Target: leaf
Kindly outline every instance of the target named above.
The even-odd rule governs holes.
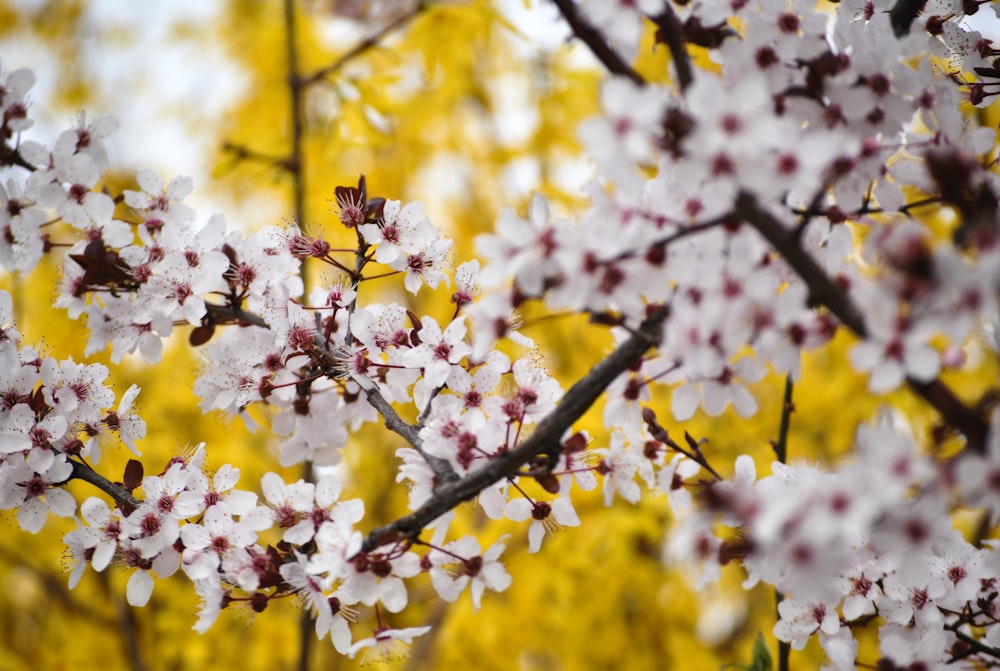
[[[758,635],[755,641],[752,653],[752,659],[749,665],[744,664],[737,662],[726,663],[719,667],[719,671],[725,671],[729,669],[739,669],[742,671],[772,671],[773,667],[772,659],[768,648],[763,637],[762,632],[758,631]]]
[[[195,347],[205,344],[214,336],[215,324],[211,322],[210,323],[194,328],[189,335],[189,343]]]
[[[762,632],[758,631],[758,635],[755,641],[752,659],[747,671],[771,671],[773,667],[772,657],[763,637]]]
[[[124,472],[123,481],[124,486],[131,492],[141,484],[143,478],[144,470],[142,463],[134,459],[130,459],[126,465]]]

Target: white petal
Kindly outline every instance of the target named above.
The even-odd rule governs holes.
[[[136,570],[128,581],[126,589],[127,602],[132,606],[137,607],[145,606],[148,602],[151,596],[154,585],[154,581],[148,571]]]
[[[162,179],[157,172],[149,168],[142,168],[137,172],[136,179],[139,186],[146,194],[153,195],[158,195],[164,190],[164,184]]]
[[[691,418],[697,408],[700,401],[700,395],[696,385],[693,383],[685,383],[673,391],[671,398],[671,411],[677,421],[684,421]]]

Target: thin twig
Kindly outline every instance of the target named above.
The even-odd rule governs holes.
[[[945,629],[949,630],[961,641],[977,652],[995,658],[1000,659],[1000,649],[987,645],[981,642],[958,629],[958,624],[954,625],[946,625]]]
[[[330,64],[301,79],[302,86],[309,86],[327,78],[341,69],[351,61],[378,45],[388,34],[401,28],[409,23],[433,4],[432,0],[425,0],[417,3],[411,10],[400,15],[371,35],[367,37],[343,54]]]
[[[289,170],[292,168],[289,157],[268,154],[251,149],[247,146],[227,141],[222,144],[222,150],[235,155],[238,159],[245,160],[249,160],[261,163],[277,166],[282,169]]]
[[[292,175],[294,219],[301,232],[307,224],[305,205],[305,176],[303,147],[304,141],[304,111],[302,91],[303,87],[298,64],[298,42],[295,9],[295,0],[284,0],[283,11],[285,34],[287,81],[289,89],[289,110],[292,120],[290,153],[283,166]],[[313,615],[308,609],[304,609],[300,617],[298,671],[308,671],[313,643]],[[304,261],[300,269],[300,274],[303,284],[303,296],[309,296],[308,275]],[[308,462],[304,465],[306,480],[310,481],[313,472]]]
[[[794,406],[792,398],[794,383],[790,372],[786,377],[778,439],[774,444],[774,450],[776,454],[776,459],[781,463],[787,463],[788,445],[788,436],[790,428],[790,423],[791,415],[794,410]]]
[[[788,437],[790,426],[791,415],[794,410],[793,399],[793,380],[790,372],[786,378],[778,438],[774,445],[777,460],[781,463],[787,463],[788,447]],[[788,641],[778,640],[778,671],[789,671],[789,665],[791,645]],[[782,591],[775,589],[775,605],[776,609],[784,599],[784,595]]]
[[[37,168],[26,160],[20,153],[17,148],[11,147],[5,143],[0,143],[0,166],[17,166],[25,169],[29,171],[34,172]]]

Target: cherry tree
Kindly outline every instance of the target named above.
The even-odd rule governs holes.
[[[70,588],[91,571],[126,570],[128,603],[147,604],[157,580],[182,571],[200,598],[199,633],[236,601],[263,611],[271,600],[297,594],[318,634],[345,655],[392,656],[429,627],[391,628],[381,617],[408,607],[408,581],[425,572],[444,601],[517,588],[502,562],[506,539],[489,546],[449,528],[457,506],[474,500],[491,519],[519,522],[531,553],[541,551],[551,530],[586,525],[573,504],[576,493],[602,487],[606,504],[654,492],[678,519],[664,543],[670,560],[690,565],[700,585],[716,581],[724,564],[742,564],[746,588],[764,582],[782,595],[773,634],[795,650],[817,637],[833,670],[868,663],[883,669],[979,668],[1000,663],[997,602],[1000,559],[991,540],[969,543],[951,522],[957,508],[997,510],[1000,491],[1000,435],[991,395],[968,402],[942,376],[964,366],[970,341],[986,337],[997,352],[1000,239],[994,129],[975,125],[966,108],[987,106],[1000,90],[1000,51],[964,22],[986,2],[840,2],[833,13],[808,3],[767,0],[694,2],[553,0],[564,20],[607,70],[600,115],[579,129],[596,166],[587,208],[569,220],[538,195],[523,216],[509,209],[476,244],[477,258],[453,259],[452,242],[429,220],[421,204],[373,194],[365,180],[332,189],[340,224],[356,241],[348,250],[292,225],[243,233],[216,214],[203,221],[185,202],[193,181],[140,169],[135,188],[112,194],[101,188],[113,118],[84,116],[49,143],[30,138],[32,71],[0,71],[0,162],[7,180],[0,190],[0,264],[27,277],[44,254],[64,253],[57,305],[88,326],[87,352],[159,362],[165,338],[182,329],[208,362],[194,386],[203,410],[248,418],[248,408],[268,406],[282,466],[311,463],[317,477],[290,482],[271,472],[258,483],[241,483],[236,464],[206,470],[206,444],[152,474],[139,458],[145,424],[134,410],[138,387],[116,392],[106,385],[107,367],[50,357],[17,334],[10,295],[0,292],[0,501],[28,533],[42,533],[50,514],[80,521],[64,539],[74,560]],[[784,431],[768,474],[759,474],[750,456],[722,464],[697,436],[673,436],[662,424],[732,409],[745,418],[759,411],[749,386],[770,371],[787,375],[789,396],[803,356],[845,331],[857,338],[845,363],[867,374],[872,393],[909,387],[939,414],[939,427],[929,439],[895,416],[860,428],[851,457],[828,467],[785,462]],[[379,424],[400,438],[398,482],[409,489],[410,514],[378,527],[366,521],[364,501],[343,498],[336,468],[351,436],[366,424]],[[585,315],[612,331],[617,346],[566,388],[548,373],[517,317],[528,306]],[[454,307],[450,314],[423,314],[367,296],[370,281],[396,278],[411,295],[447,290]],[[648,27],[671,57],[671,84],[648,82],[630,64]],[[111,434],[136,455],[122,475],[100,472],[101,446]],[[602,395],[608,440],[596,445],[576,424]],[[855,628],[878,627],[878,658],[859,661]],[[956,220],[944,236],[915,215],[928,208],[949,208]],[[328,265],[333,281],[305,290],[303,263]],[[62,486],[75,478],[94,485],[95,495],[77,502]],[[373,632],[351,627],[360,609],[372,609],[379,624]],[[705,50],[719,67],[695,69],[694,50]],[[653,407],[651,391],[669,388],[670,407]],[[962,450],[936,449],[954,439]]]

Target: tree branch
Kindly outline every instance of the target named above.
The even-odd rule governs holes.
[[[811,302],[825,306],[846,326],[862,339],[867,338],[868,332],[862,313],[850,299],[845,291],[834,282],[808,253],[797,244],[794,231],[789,230],[776,218],[758,205],[754,196],[742,191],[737,197],[735,205],[737,215],[755,228],[799,275],[809,288]],[[982,416],[959,400],[951,389],[938,379],[926,382],[907,377],[907,385],[939,412],[944,420],[964,434],[968,444],[974,451],[981,453],[985,452],[988,427]]]
[[[557,443],[565,431],[590,408],[611,382],[632,365],[640,356],[660,342],[660,328],[669,311],[662,306],[640,326],[635,333],[568,390],[556,408],[538,423],[535,429],[521,444],[498,457],[485,466],[442,488],[418,510],[391,523],[370,532],[363,543],[363,551],[371,551],[383,544],[405,538],[414,538],[428,524],[461,503],[470,500],[487,487],[502,479],[514,476],[522,466]]]
[[[20,153],[17,148],[11,147],[5,143],[0,143],[0,166],[16,166],[21,167],[31,172],[37,171],[37,167],[29,163]]]
[[[405,26],[433,4],[433,0],[425,0],[418,3],[409,11],[402,14],[391,21],[374,33],[364,39],[327,66],[318,70],[301,80],[302,86],[308,86],[325,79],[341,69],[351,61],[360,56],[370,49],[376,46],[390,33]]]
[[[644,78],[622,59],[620,55],[611,48],[601,32],[580,16],[577,6],[573,0],[552,0],[569,25],[574,35],[583,42],[606,68],[611,73],[627,77],[636,84],[641,87],[647,84]]]
[[[682,27],[670,2],[665,2],[664,11],[653,19],[660,30],[660,34],[670,52],[673,65],[676,72],[679,89],[684,92],[693,82],[694,78],[690,55],[687,51]]]
[[[84,463],[73,459],[69,459],[73,469],[70,479],[78,479],[90,483],[113,498],[116,503],[127,513],[139,507],[142,502],[134,497],[130,490],[120,483],[114,483],[95,471],[91,467]]]
[[[269,328],[267,322],[262,318],[254,313],[246,312],[245,310],[224,305],[213,304],[205,302],[207,314],[211,315],[216,324],[232,323],[235,322],[250,325],[258,326],[264,328]]]
[[[419,433],[420,427],[406,422],[401,418],[388,401],[382,396],[377,387],[365,390],[368,401],[380,414],[383,418],[385,427],[403,437],[428,463],[436,476],[434,490],[436,491],[458,480],[458,477],[447,460],[424,453]]]

